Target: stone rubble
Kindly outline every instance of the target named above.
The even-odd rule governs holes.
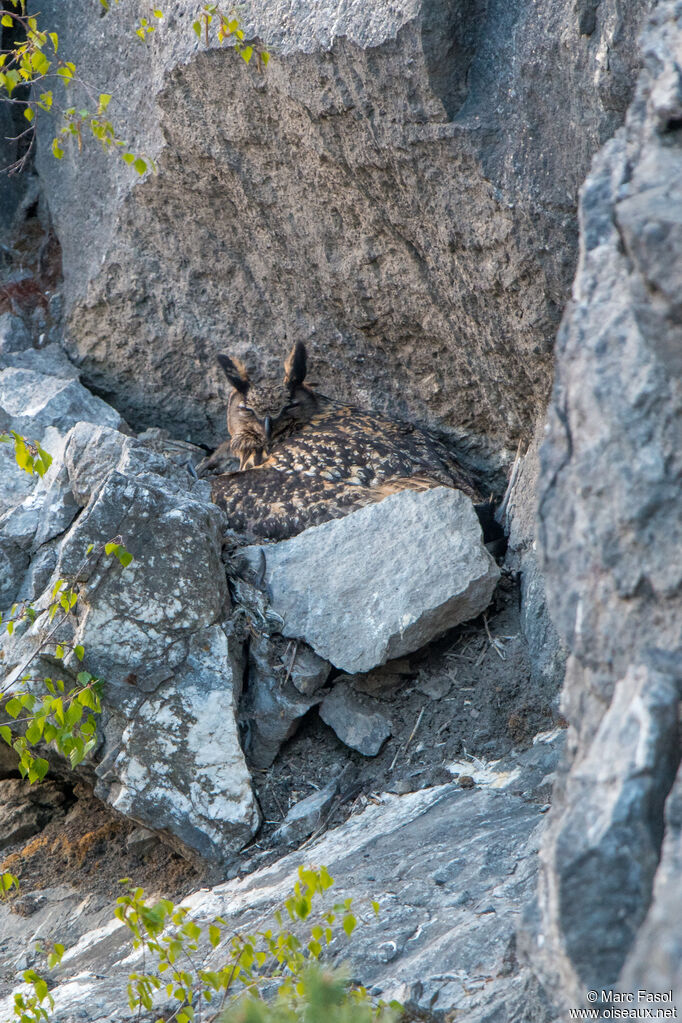
[[[386,740],[392,733],[392,725],[382,706],[369,698],[357,695],[347,683],[337,682],[330,693],[324,698],[319,709],[320,717],[336,734],[341,741],[351,748],[369,757],[377,755]]]

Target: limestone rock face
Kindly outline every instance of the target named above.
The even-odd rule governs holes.
[[[568,1004],[576,1005],[588,987],[614,984],[650,904],[664,827],[664,803],[678,763],[677,712],[682,661],[682,524],[679,507],[682,478],[682,408],[679,268],[682,264],[682,145],[680,140],[682,15],[679,3],[661,3],[643,39],[644,70],[625,127],[600,153],[582,193],[580,263],[573,294],[557,343],[557,371],[540,483],[540,542],[550,609],[570,653],[563,707],[571,725],[569,767],[543,850],[544,948],[561,976]],[[676,967],[661,971],[663,960],[643,936],[635,951],[639,986],[646,987],[648,964],[656,973],[656,990],[669,990],[677,980]],[[668,948],[679,942],[680,920],[667,915]],[[655,889],[663,899],[667,890],[663,877]],[[651,914],[668,913],[655,899]],[[674,857],[675,836],[671,834],[668,855]],[[650,939],[661,934],[652,922]]]
[[[47,122],[39,140],[38,166],[64,256],[70,349],[97,390],[112,399],[132,425],[154,424],[211,444],[224,437],[224,387],[214,363],[217,351],[248,358],[264,375],[280,374],[285,348],[297,337],[310,342],[319,385],[333,396],[505,443],[530,431],[549,394],[554,334],[573,274],[576,249],[575,203],[592,155],[620,123],[631,93],[638,27],[654,0],[576,4],[574,0],[475,2],[416,0],[308,4],[253,0],[247,34],[259,36],[274,54],[265,74],[195,37],[184,0],[167,0],[164,20],[142,49],[134,31],[136,11],[119,7],[95,17],[90,0],[47,0],[40,8],[84,77],[115,97],[109,112],[123,136],[158,162],[158,175],[139,179],[135,171],[93,147],[57,163],[50,153],[53,126]]]
[[[440,487],[425,492],[403,491],[343,518],[308,529],[297,536],[270,546],[245,548],[244,555],[256,568],[265,557],[264,578],[272,609],[282,620],[283,635],[304,640],[322,657],[347,673],[366,672],[390,659],[418,649],[453,626],[475,617],[488,606],[500,572],[482,543],[480,526],[470,499],[458,491]]]

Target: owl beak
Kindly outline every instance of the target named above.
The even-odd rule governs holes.
[[[272,421],[270,416],[266,416],[264,420],[264,429],[266,440],[269,442],[271,438],[272,430]]]

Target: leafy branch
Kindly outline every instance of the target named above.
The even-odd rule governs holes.
[[[143,950],[143,963],[150,961],[156,966],[129,975],[128,996],[130,1010],[152,1010],[156,993],[162,989],[179,1004],[169,1016],[160,1017],[156,1023],[190,1023],[195,1020],[209,1023],[220,1018],[227,1004],[235,1004],[246,997],[262,1003],[276,980],[277,1002],[297,1018],[300,1009],[308,1003],[319,976],[309,970],[333,940],[339,923],[349,939],[358,923],[351,909],[352,899],[347,899],[318,914],[306,938],[302,940],[283,923],[285,910],[291,921],[305,921],[310,917],[314,901],[335,883],[324,866],[318,869],[300,867],[293,892],[274,916],[277,927],[248,934],[237,932],[226,936],[227,921],[219,916],[203,927],[189,917],[188,909],[163,898],[150,906],[145,900],[142,888],[132,888],[117,900],[116,917],[126,924],[132,936],[134,948]],[[391,1017],[393,1011],[383,1004],[374,1005],[363,987],[344,984],[342,1001],[366,1006],[368,1022]],[[208,964],[213,951],[226,944],[227,958],[214,968]],[[372,903],[375,914],[379,911],[378,903]]]
[[[10,430],[10,434],[0,434],[0,443],[14,443],[15,459],[19,467],[29,474],[36,474],[42,477],[48,470],[52,462],[52,456],[43,449],[38,442],[31,442],[14,430]]]
[[[116,558],[124,570],[132,562],[133,556],[126,548],[122,537],[118,536],[101,545],[90,544],[83,559],[71,579],[56,579],[48,606],[39,610],[29,603],[15,603],[6,617],[0,611],[0,628],[12,635],[17,625],[25,621],[31,626],[44,614],[50,627],[35,648],[0,684],[0,708],[15,724],[0,724],[0,736],[19,757],[18,770],[31,784],[44,778],[49,768],[48,760],[34,754],[30,748],[40,743],[54,746],[75,768],[97,744],[97,733],[95,715],[101,713],[101,695],[103,680],[84,670],[77,671],[74,684],[68,687],[62,678],[34,678],[27,669],[52,643],[53,638],[74,612],[78,598],[78,581],[86,569],[93,566],[102,556]],[[28,474],[42,477],[52,463],[52,457],[37,442],[33,443],[12,429],[9,434],[0,435],[0,442],[14,443],[15,459],[19,467]],[[62,641],[56,643],[52,658],[63,663],[71,653],[80,664],[86,655],[83,646]],[[23,733],[16,730],[17,725],[24,725]]]
[[[112,98],[111,94],[97,92],[78,75],[76,64],[59,56],[59,40],[57,32],[41,30],[37,17],[27,14],[26,0],[3,0],[12,7],[3,6],[0,12],[0,24],[15,31],[20,39],[8,48],[0,50],[0,95],[4,101],[19,106],[28,125],[13,141],[26,140],[26,149],[22,157],[7,169],[10,173],[23,170],[34,148],[36,136],[36,118],[40,111],[61,114],[61,125],[52,142],[52,153],[58,159],[63,158],[65,138],[72,137],[81,151],[85,132],[90,132],[105,150],[115,150],[140,174],[144,174],[153,161],[131,151],[128,143],[116,129],[106,112]],[[78,108],[68,103],[69,86],[78,83],[90,98],[93,108]],[[61,106],[56,99],[63,92],[65,103]]]
[[[84,670],[77,671],[75,682],[68,687],[62,678],[34,678],[27,670],[37,657],[51,645],[53,638],[74,612],[78,598],[77,581],[88,566],[95,563],[102,555],[115,557],[125,569],[133,559],[120,536],[96,547],[91,544],[71,581],[59,578],[54,585],[49,604],[39,611],[30,604],[14,604],[7,618],[0,613],[0,624],[11,635],[19,622],[26,621],[32,625],[41,615],[45,615],[51,626],[36,647],[0,686],[0,699],[3,711],[15,724],[0,724],[0,736],[19,756],[19,772],[32,783],[43,779],[49,768],[48,760],[34,754],[30,748],[40,743],[51,745],[75,767],[91,752],[97,743],[96,714],[101,713],[101,695],[103,680]],[[84,647],[63,641],[56,642],[52,658],[62,662],[71,654],[81,663],[85,655]],[[23,732],[17,732],[16,725],[25,725]]]
[[[209,28],[215,21],[217,28],[217,39],[220,44],[230,39],[236,52],[248,65],[255,53],[259,70],[267,66],[271,55],[264,48],[245,42],[245,34],[238,17],[233,9],[226,11],[216,3],[206,3],[192,26],[195,33],[199,39],[204,35],[206,47],[210,45]]]
[[[322,971],[318,964],[323,949],[333,941],[338,922],[350,940],[357,922],[348,899],[313,914],[313,903],[335,883],[326,868],[300,867],[294,890],[274,916],[277,927],[249,934],[227,932],[227,921],[220,916],[202,926],[190,917],[188,908],[164,898],[149,904],[142,889],[123,879],[128,891],[117,899],[115,917],[126,926],[134,949],[141,951],[142,969],[128,974],[128,1005],[138,1020],[143,1011],[151,1012],[159,992],[178,1004],[170,1013],[157,1017],[156,1023],[286,1023],[307,1023],[319,1019],[331,1023],[392,1023],[403,1007],[398,1003],[374,1002],[363,986],[348,982],[341,972]],[[54,1006],[47,981],[31,969],[22,974],[30,992],[14,994],[17,1023],[38,1023],[49,1018],[45,1005]],[[292,923],[313,919],[307,939],[302,940],[283,923],[285,911]],[[58,944],[43,950],[49,970],[61,962],[65,946]],[[215,967],[212,962],[224,946],[223,957]],[[378,903],[372,902],[374,913],[379,913]]]
[[[113,94],[97,91],[80,76],[76,64],[59,55],[59,37],[57,32],[44,30],[39,26],[38,17],[27,13],[26,0],[1,0],[0,25],[13,30],[19,37],[19,41],[0,51],[0,98],[20,107],[28,125],[13,141],[25,140],[25,153],[7,169],[11,174],[24,169],[35,146],[37,117],[40,112],[61,114],[61,125],[53,139],[51,148],[55,159],[63,159],[66,139],[72,138],[81,152],[85,135],[90,134],[107,150],[116,152],[142,176],[148,169],[157,170],[151,157],[135,152],[107,115],[107,110]],[[192,25],[199,38],[204,34],[207,47],[210,43],[209,26],[216,24],[218,43],[231,40],[236,51],[247,65],[255,54],[259,71],[267,65],[270,55],[264,48],[246,41],[239,17],[233,9],[221,9],[217,3],[204,3]],[[150,7],[147,17],[141,17],[135,29],[136,34],[144,43],[165,17],[160,7]],[[77,107],[68,103],[69,87],[79,84],[90,99],[90,107]],[[109,0],[99,0],[105,10],[109,10]],[[61,106],[56,98],[63,92],[64,101]]]

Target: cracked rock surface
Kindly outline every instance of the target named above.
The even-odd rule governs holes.
[[[254,834],[260,819],[239,740],[236,717],[243,676],[242,642],[225,625],[230,607],[221,555],[221,517],[209,500],[208,488],[155,449],[120,432],[121,416],[84,388],[69,361],[47,349],[6,356],[37,368],[9,365],[0,372],[0,401],[11,426],[42,442],[54,457],[48,473],[40,480],[20,474],[10,463],[13,453],[8,444],[1,447],[7,470],[0,489],[7,523],[0,550],[10,568],[2,584],[3,609],[18,596],[31,600],[39,611],[48,606],[56,579],[75,579],[82,585],[75,616],[61,625],[33,665],[37,678],[59,674],[69,681],[81,668],[71,653],[63,666],[53,658],[55,642],[84,647],[89,671],[105,680],[96,764],[83,766],[88,778],[95,768],[96,793],[123,814],[162,833],[181,850],[222,864]],[[0,638],[4,685],[14,686],[25,673],[25,665],[53,627],[44,614]],[[125,570],[112,557],[86,557],[89,545],[98,547],[120,534],[135,558]]]
[[[665,915],[666,876],[675,857],[675,824],[667,841],[664,862],[658,867],[665,827],[665,801],[674,780],[680,753],[677,726],[682,677],[682,531],[680,513],[682,408],[680,306],[682,142],[678,128],[682,114],[682,76],[678,59],[682,45],[682,9],[675,3],[660,3],[642,39],[644,67],[625,126],[600,152],[582,192],[580,262],[573,293],[557,342],[557,374],[540,477],[540,543],[550,610],[570,653],[563,705],[570,724],[567,773],[559,785],[551,829],[543,844],[542,924],[547,976],[559,974],[568,1005],[582,1004],[586,988],[615,985],[648,910],[651,914],[650,940],[660,934],[652,920]],[[649,969],[662,991],[674,987],[677,976],[642,935],[627,974],[645,988]],[[668,917],[667,947],[679,943],[680,921]]]

